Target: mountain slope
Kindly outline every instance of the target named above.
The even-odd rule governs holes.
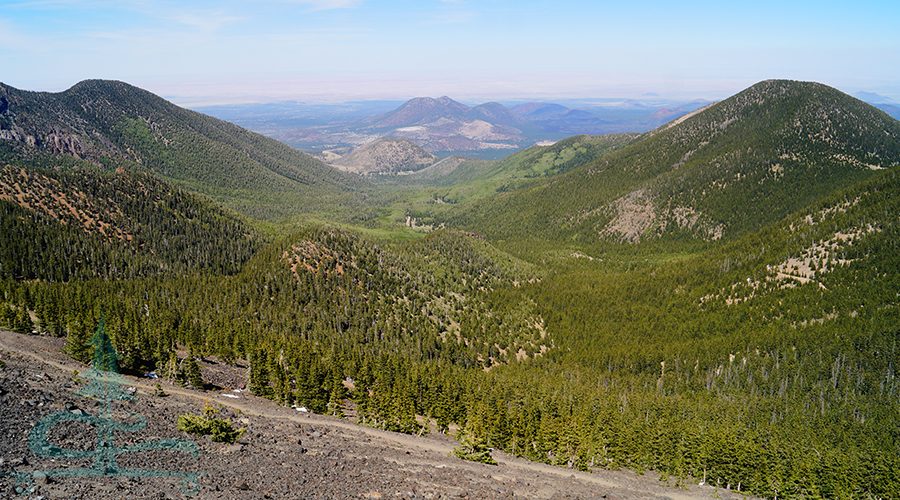
[[[395,174],[401,172],[413,172],[428,167],[436,161],[436,157],[432,155],[411,141],[404,139],[384,138],[362,146],[333,162],[334,165],[351,172],[362,174]]]
[[[567,172],[588,163],[605,154],[623,147],[637,136],[637,134],[610,134],[602,136],[574,136],[549,145],[540,145],[532,146],[496,161],[469,161],[446,159],[414,174],[410,179],[423,180],[430,185],[441,186],[450,186],[475,182],[486,183],[516,179],[527,179],[552,176]]]
[[[408,101],[398,108],[388,113],[367,118],[362,122],[374,128],[393,128],[410,126],[435,121],[441,118],[463,118],[469,108],[462,104],[446,96],[436,99],[428,97],[416,98]]]
[[[249,200],[273,210],[271,206],[289,199],[302,206],[340,197],[362,185],[360,180],[336,171],[310,156],[276,141],[225,122],[178,107],[150,93],[121,82],[94,80],[86,80],[61,93],[26,92],[0,84],[0,97],[4,108],[0,115],[0,136],[19,158],[35,158],[42,155],[67,155],[86,160],[98,166],[122,166],[142,169],[227,202],[240,208]]]
[[[181,274],[194,271],[206,271],[216,273],[235,273],[261,246],[261,235],[245,221],[209,200],[173,187],[151,176],[125,170],[104,174],[83,170],[57,172],[8,165],[0,168],[0,229],[4,242],[0,249],[0,277],[61,281],[88,277],[121,278]]]
[[[476,229],[496,238],[539,238],[570,239],[590,244],[603,240],[635,242],[664,235],[684,234],[696,239],[730,238],[760,228],[835,191],[900,164],[900,123],[873,107],[821,84],[784,81],[764,81],[726,100],[680,118],[645,135],[627,147],[562,176],[521,191],[501,195],[461,211],[451,222]],[[515,213],[516,224],[507,218]]]

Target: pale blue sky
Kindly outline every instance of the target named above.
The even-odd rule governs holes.
[[[769,1],[742,2],[702,1],[571,1],[539,2],[527,0],[345,0],[161,1],[141,0],[0,0],[0,81],[21,89],[57,91],[90,77],[123,80],[186,105],[290,99],[316,101],[449,95],[458,99],[562,98],[567,97],[631,97],[650,92],[673,96],[723,98],[766,78],[783,78],[818,81],[851,92],[865,90],[900,99],[900,2]]]

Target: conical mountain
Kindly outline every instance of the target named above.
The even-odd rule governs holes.
[[[433,122],[442,118],[454,120],[464,119],[470,108],[446,96],[438,98],[422,97],[411,99],[395,110],[388,113],[371,117],[363,122],[374,128],[393,128],[411,126]]]
[[[821,84],[775,80],[760,83],[728,99],[679,118],[641,137],[629,146],[564,175],[525,190],[502,194],[459,212],[453,222],[470,226],[498,239],[551,239],[589,243],[605,240],[634,242],[675,234],[710,240],[735,237],[762,227],[828,195],[900,163],[900,123],[883,112],[859,100]]]

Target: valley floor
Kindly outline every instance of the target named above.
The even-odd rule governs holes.
[[[116,459],[119,468],[201,474],[197,493],[188,495],[182,488],[180,476],[136,477],[132,476],[58,477],[60,469],[91,468],[91,458],[62,459],[36,455],[28,448],[28,435],[37,422],[48,415],[67,411],[101,416],[105,406],[100,401],[75,394],[86,384],[73,380],[73,370],[88,370],[60,352],[64,340],[0,331],[0,495],[4,498],[43,499],[182,498],[210,499],[273,498],[423,498],[569,498],[642,499],[747,498],[741,494],[694,484],[685,490],[667,486],[651,471],[640,477],[628,471],[598,471],[586,473],[525,461],[494,450],[498,466],[467,462],[448,455],[457,441],[441,434],[421,438],[356,425],[345,419],[299,412],[227,387],[217,391],[197,391],[161,383],[167,397],[155,396],[155,380],[124,375],[127,385],[135,388],[135,400],[112,402],[112,421],[134,423],[134,414],[145,416],[148,424],[133,433],[116,431],[117,447],[166,439],[191,439],[199,448],[198,459],[176,450],[157,450],[123,453]],[[234,446],[179,432],[176,425],[177,415],[187,413],[201,414],[204,404],[223,405],[218,415],[248,429]],[[94,450],[97,431],[91,425],[70,421],[57,423],[47,435],[51,443],[67,449]],[[15,495],[11,473],[26,473],[49,470],[48,479],[35,479],[36,489],[31,494]],[[238,371],[207,365],[203,370],[216,384],[242,386]]]

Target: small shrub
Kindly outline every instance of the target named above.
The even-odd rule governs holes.
[[[451,455],[466,460],[492,465],[499,465],[492,457],[490,453],[490,449],[482,443],[474,442],[474,440],[469,439],[467,435],[463,434],[460,437],[460,445],[452,450]]]
[[[230,421],[212,417],[219,410],[207,404],[204,408],[204,415],[200,416],[191,414],[184,414],[178,416],[177,426],[180,431],[198,435],[210,435],[213,442],[222,442],[233,444],[247,430],[244,428],[234,429]]]

